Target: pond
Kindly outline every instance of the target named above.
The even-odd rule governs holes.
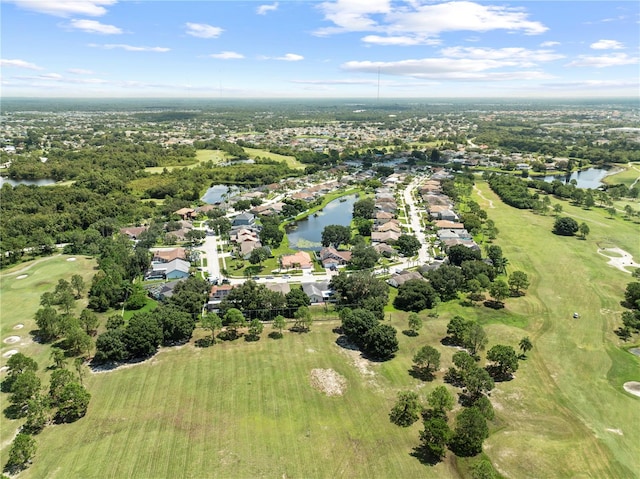
[[[20,180],[16,180],[4,177],[0,177],[0,187],[6,183],[15,186],[22,184],[23,185],[30,185],[43,186],[55,184],[57,180],[50,179],[46,179],[28,180],[24,179]]]
[[[327,204],[323,209],[305,219],[289,224],[286,229],[288,239],[291,248],[306,250],[313,250],[318,251],[321,247],[321,237],[323,229],[329,225],[338,225],[349,226],[352,219],[353,205],[357,199],[356,195],[348,195],[332,201]]]
[[[206,191],[201,200],[208,204],[215,204],[220,203],[236,194],[240,190],[234,186],[230,187],[226,185],[213,185]]]
[[[567,184],[572,180],[576,180],[578,188],[591,189],[596,189],[603,185],[601,180],[608,175],[613,174],[616,170],[597,168],[590,168],[585,170],[573,172],[570,176],[564,175],[550,175],[543,178],[545,182],[551,182],[555,180],[559,180]]]

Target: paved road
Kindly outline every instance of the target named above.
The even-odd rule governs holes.
[[[422,246],[421,247],[418,254],[418,264],[424,264],[430,261],[431,259],[429,252],[429,244],[426,237],[421,220],[421,216],[416,205],[413,197],[413,193],[424,179],[422,176],[417,176],[412,181],[405,189],[403,193],[404,200],[407,210],[408,219],[414,236],[419,240]]]

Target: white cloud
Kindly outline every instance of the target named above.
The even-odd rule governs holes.
[[[27,69],[34,70],[42,70],[45,69],[33,63],[18,59],[0,59],[0,67],[10,67]]]
[[[545,41],[540,44],[540,47],[546,48],[560,45],[561,43],[557,41]]]
[[[378,80],[352,79],[341,79],[339,80],[291,80],[292,83],[302,84],[321,85],[376,85]]]
[[[167,52],[171,50],[170,48],[162,47],[133,46],[125,44],[105,44],[101,45],[92,43],[87,46],[96,48],[100,48],[109,50],[114,49],[122,49],[126,51],[141,52],[157,52],[162,53]]]
[[[505,59],[441,58],[425,58],[423,59],[413,59],[390,62],[353,61],[344,63],[341,67],[345,70],[372,73],[380,72],[387,75],[404,76],[422,79],[447,80],[492,81],[513,80],[527,80],[551,77],[541,71],[513,71],[491,72],[487,71],[501,68],[522,66],[520,61],[509,61]]]
[[[589,88],[600,88],[604,89],[615,88],[627,88],[638,87],[638,81],[614,80],[584,80],[582,81],[554,82],[544,84],[544,88],[566,89]]]
[[[317,7],[325,14],[325,19],[335,24],[337,26],[319,29],[315,33],[319,35],[324,35],[346,31],[366,31],[375,30],[377,27],[377,22],[368,16],[375,14],[383,14],[391,12],[390,0],[338,0],[335,2],[323,2]]]
[[[415,43],[404,44],[416,44],[450,31],[462,31],[483,32],[495,30],[519,31],[529,35],[541,34],[549,29],[539,22],[529,20],[526,12],[520,8],[497,5],[485,5],[465,0],[434,4],[421,5],[417,2],[407,2],[402,6],[391,7],[389,0],[339,0],[335,3],[325,2],[318,7],[323,11],[326,19],[336,26],[323,28],[314,32],[319,35],[325,35],[342,32],[367,31],[386,34],[391,37],[413,38]],[[374,40],[378,40],[382,37],[374,36]]]
[[[565,65],[571,67],[590,67],[601,68],[634,64],[638,63],[638,58],[630,57],[624,53],[616,53],[614,54],[610,54],[603,56],[595,56],[581,55],[575,60]]]
[[[241,54],[236,52],[230,51],[225,51],[218,53],[209,55],[209,57],[217,59],[221,59],[225,60],[230,59],[241,59],[246,58]]]
[[[270,5],[268,4],[258,6],[256,10],[256,13],[260,15],[266,15],[268,12],[277,10],[279,4],[280,3],[276,2],[275,3]]]
[[[109,6],[117,3],[117,0],[2,0],[8,3],[12,3],[21,8],[55,16],[66,17],[78,15],[85,16],[102,16],[108,12],[103,6]]]
[[[87,33],[93,33],[109,35],[114,34],[121,34],[124,32],[119,28],[112,25],[106,25],[94,20],[78,19],[72,19],[69,25],[72,28],[76,29],[81,30]]]
[[[437,39],[431,39],[415,36],[412,37],[408,36],[390,36],[368,35],[362,38],[362,41],[366,43],[381,45],[403,46],[420,45],[437,45],[441,43],[441,41]]]
[[[67,72],[68,72],[75,75],[89,75],[94,74],[94,72],[90,70],[73,68],[72,69],[68,69]]]
[[[191,23],[186,23],[187,33],[189,35],[200,38],[216,38],[220,36],[224,30],[222,28],[209,25],[205,24]]]
[[[607,40],[603,39],[591,44],[590,48],[598,50],[615,49],[624,49],[624,45],[622,43],[615,40]]]
[[[274,57],[273,59],[283,61],[300,61],[304,59],[305,58],[301,55],[296,54],[292,53],[288,53],[283,56],[278,57]]]
[[[518,62],[519,66],[530,66],[538,62],[547,62],[561,59],[566,57],[564,55],[558,54],[550,50],[530,50],[518,47],[511,47],[495,49],[480,47],[451,47],[441,50],[442,54],[446,57],[455,58],[468,58],[478,60],[484,59],[497,60],[506,60]]]
[[[55,73],[49,73],[45,74],[39,75],[39,78],[46,80],[60,80],[63,78],[62,75]]]

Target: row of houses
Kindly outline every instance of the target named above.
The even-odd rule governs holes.
[[[299,286],[307,296],[312,304],[320,304],[331,301],[334,293],[331,289],[328,281],[319,281],[317,282],[309,282],[303,283]],[[220,304],[230,293],[237,285],[215,285],[211,287],[207,304],[207,311],[218,311]],[[291,291],[291,285],[285,282],[283,283],[265,283],[265,287],[270,290],[281,294],[284,296]]]

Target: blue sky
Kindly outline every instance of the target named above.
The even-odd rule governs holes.
[[[640,97],[640,3],[636,1],[449,1],[417,0],[237,1],[1,0],[1,96],[52,97],[204,97],[212,98],[287,97],[429,98],[436,97]]]

